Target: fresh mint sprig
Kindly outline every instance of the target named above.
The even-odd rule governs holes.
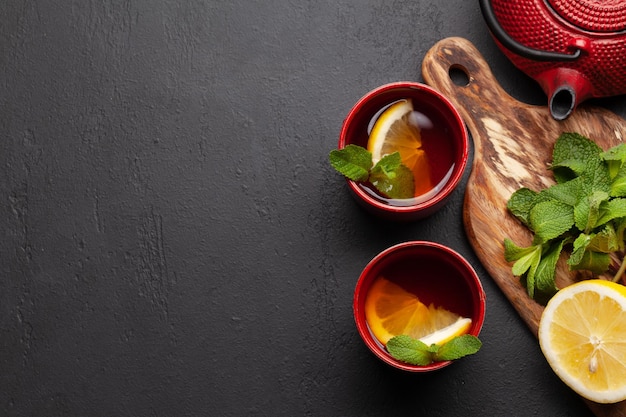
[[[413,173],[409,168],[402,164],[399,152],[395,152],[384,156],[374,165],[372,159],[372,154],[366,149],[357,145],[350,144],[341,149],[330,151],[329,158],[331,164],[337,171],[353,181],[360,182],[369,182],[381,193],[386,197],[399,199],[412,198],[414,195],[414,178]]]
[[[563,133],[557,139],[553,151],[552,171],[556,184],[539,191],[534,191],[524,187],[514,192],[507,203],[508,210],[533,232],[533,241],[529,247],[520,247],[508,238],[504,240],[505,260],[513,262],[512,273],[521,279],[530,297],[540,301],[547,301],[558,289],[555,283],[556,267],[559,259],[568,249],[567,264],[571,270],[585,270],[595,274],[607,273],[611,265],[611,254],[622,255],[622,262],[613,280],[618,281],[626,268],[623,255],[625,247],[624,234],[626,227],[626,144],[621,144],[604,151],[590,139],[577,133]]]
[[[433,344],[429,346],[419,340],[407,335],[401,335],[391,338],[387,343],[386,347],[391,356],[400,361],[414,365],[425,366],[435,362],[456,360],[475,353],[481,348],[482,342],[476,337],[472,335],[467,334],[458,336],[441,345]]]

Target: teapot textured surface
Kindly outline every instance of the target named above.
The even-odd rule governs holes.
[[[571,111],[581,102],[589,98],[614,96],[626,93],[626,75],[624,57],[626,53],[626,2],[614,0],[601,2],[590,0],[523,0],[486,0],[481,3],[484,15],[500,48],[513,64],[540,84],[550,99],[550,107],[553,112],[553,99],[565,90],[571,94]],[[560,54],[564,59],[549,59],[550,54]],[[566,118],[568,114],[560,114],[561,118]],[[510,46],[517,43],[517,49]]]

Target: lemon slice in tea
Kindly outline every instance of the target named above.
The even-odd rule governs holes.
[[[415,196],[424,194],[433,188],[431,181],[428,158],[422,146],[421,130],[416,120],[414,109],[411,100],[401,100],[394,103],[383,111],[375,122],[369,137],[367,149],[371,152],[373,163],[377,163],[384,155],[400,152],[402,163],[413,171],[415,182]]]
[[[468,333],[471,323],[471,319],[462,317],[443,308],[432,305],[427,306],[420,301],[417,296],[391,281],[383,277],[378,277],[369,289],[365,303],[365,316],[371,331],[379,342],[385,345],[392,337],[405,334],[422,341],[427,344],[442,344],[457,336]]]

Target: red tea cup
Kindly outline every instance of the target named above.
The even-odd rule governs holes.
[[[398,369],[414,372],[425,372],[440,369],[450,364],[452,361],[440,361],[424,366],[412,365],[393,358],[371,332],[366,319],[365,304],[368,292],[374,281],[382,275],[392,279],[400,279],[407,290],[415,293],[424,304],[429,305],[430,303],[472,320],[468,334],[479,336],[484,321],[486,304],[486,297],[480,279],[471,264],[457,252],[441,244],[424,241],[410,241],[395,245],[383,251],[372,259],[363,270],[356,284],[353,301],[353,312],[358,332],[369,350],[382,361]]]
[[[415,199],[397,200],[387,200],[362,184],[347,179],[348,186],[358,203],[371,213],[387,220],[408,221],[420,219],[431,215],[442,207],[461,180],[469,158],[469,136],[465,125],[459,113],[450,101],[436,90],[424,84],[413,82],[396,82],[381,86],[369,92],[359,100],[349,112],[343,123],[337,147],[341,149],[350,144],[358,145],[366,148],[372,123],[381,111],[393,103],[403,99],[411,99],[415,112],[427,121],[421,128],[423,145],[428,146],[427,153],[436,184],[430,192]]]

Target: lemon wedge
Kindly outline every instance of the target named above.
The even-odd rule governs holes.
[[[367,148],[372,153],[372,160],[375,165],[383,156],[397,152],[399,152],[403,164],[413,171],[415,182],[415,196],[424,194],[433,188],[431,181],[428,157],[422,146],[421,128],[416,121],[412,100],[401,100],[394,103],[382,112],[374,124],[369,137]]]
[[[469,318],[465,318],[459,317],[456,322],[419,339],[428,346],[433,344],[442,345],[446,343],[455,337],[468,333],[471,326],[472,320]]]

